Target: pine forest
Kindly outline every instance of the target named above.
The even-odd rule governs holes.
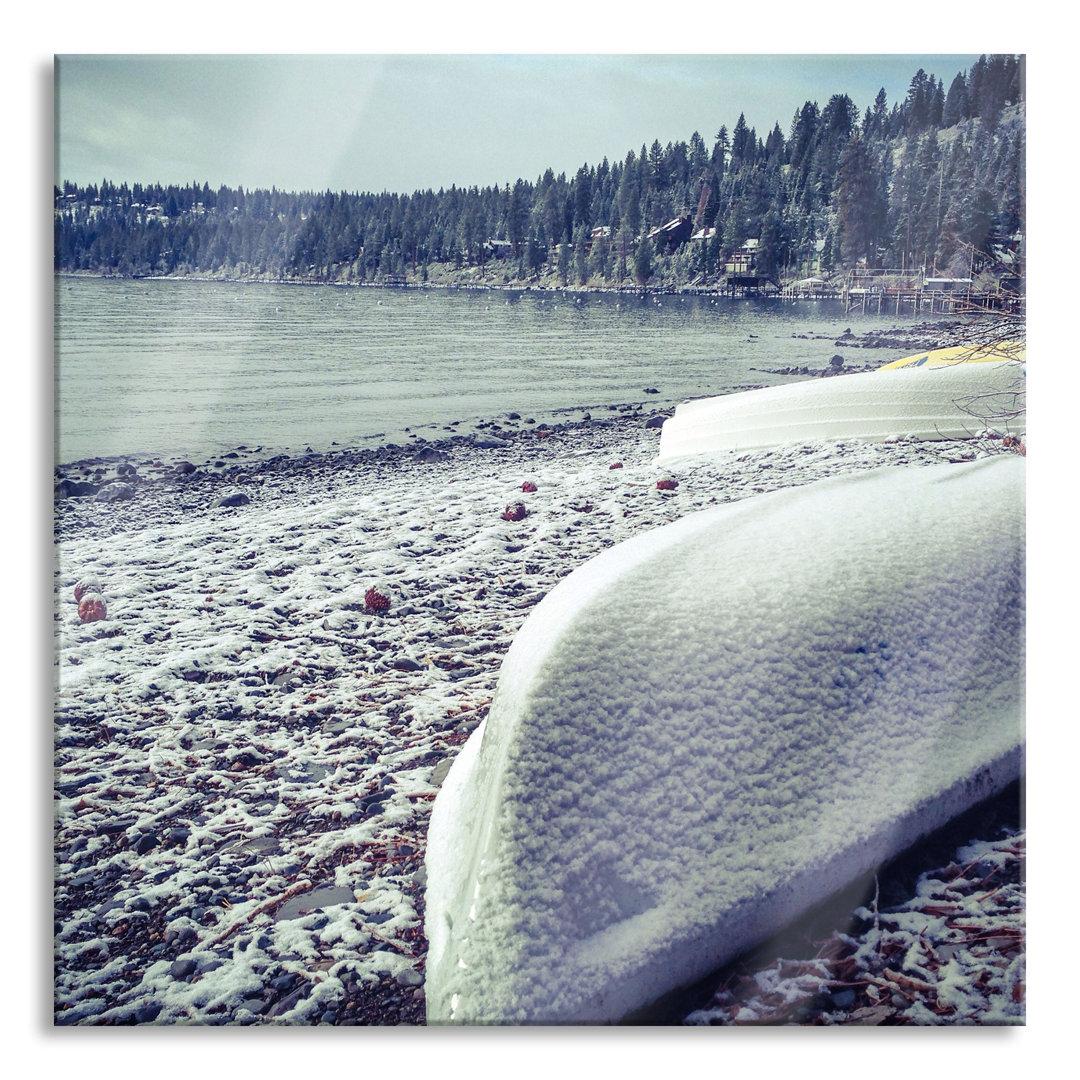
[[[1023,56],[989,55],[946,82],[920,69],[913,75],[904,101],[889,103],[883,89],[863,113],[847,94],[838,91],[822,106],[809,100],[796,110],[787,127],[757,133],[741,114],[730,130],[723,125],[708,140],[696,131],[687,140],[630,149],[622,160],[582,166],[571,176],[548,169],[536,179],[411,193],[287,192],[222,186],[104,181],[83,187],[65,180],[54,192],[54,271],[123,276],[176,276],[363,284],[456,284],[649,289],[782,288],[799,281],[836,282],[853,272],[908,274],[971,281],[984,290],[1023,296],[1025,115]]]

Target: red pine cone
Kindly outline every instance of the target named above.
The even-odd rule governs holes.
[[[389,610],[391,603],[390,598],[380,592],[374,587],[369,587],[365,593],[365,605],[369,610],[382,612]]]
[[[86,592],[79,601],[78,608],[79,617],[82,622],[90,622],[104,620],[106,616],[106,606],[103,598],[95,592]]]

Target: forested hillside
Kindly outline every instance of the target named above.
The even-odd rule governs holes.
[[[723,125],[708,142],[696,131],[687,140],[630,149],[622,161],[584,164],[571,177],[548,169],[537,180],[406,194],[280,192],[206,185],[112,182],[82,187],[66,181],[55,192],[55,270],[130,276],[181,275],[364,283],[468,281],[604,286],[717,285],[736,267],[776,284],[814,274],[826,278],[857,266],[914,270],[930,275],[1008,279],[1011,288],[1023,288],[1025,117],[1023,57],[991,54],[946,82],[920,69],[912,78],[904,101],[889,104],[883,89],[863,112],[840,90],[823,105],[808,101],[796,110],[785,133],[778,121],[768,133],[758,133],[740,116],[730,131]]]

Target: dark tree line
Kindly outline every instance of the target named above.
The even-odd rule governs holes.
[[[644,144],[615,163],[583,164],[572,177],[547,169],[536,181],[412,193],[293,193],[202,185],[103,184],[81,187],[66,181],[55,193],[55,269],[126,275],[192,274],[320,281],[425,281],[436,269],[482,267],[513,281],[553,272],[565,284],[644,284],[658,270],[678,281],[714,282],[723,276],[726,260],[749,239],[756,239],[756,274],[778,278],[842,270],[860,264],[957,274],[982,261],[996,239],[1023,234],[1025,137],[1023,59],[993,54],[953,78],[947,90],[941,80],[919,69],[903,101],[890,105],[883,90],[862,115],[847,94],[834,94],[823,107],[808,101],[795,112],[786,135],[778,123],[763,138],[740,116],[731,131],[721,126],[709,146],[697,131],[686,141]],[[651,231],[680,218],[686,229],[648,238]]]

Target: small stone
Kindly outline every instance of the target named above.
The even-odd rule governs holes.
[[[281,1015],[289,1011],[297,1005],[301,1000],[307,996],[308,986],[301,986],[281,999],[272,1006],[267,1014],[272,1017]]]
[[[398,985],[404,987],[415,987],[421,985],[424,980],[422,974],[411,968],[406,968],[399,972],[396,978]]]
[[[520,521],[526,517],[527,511],[524,503],[518,502],[507,505],[502,515],[503,519],[509,521]]]
[[[191,958],[185,958],[174,961],[171,965],[169,971],[171,977],[177,980],[186,979],[196,971],[198,965],[195,959]]]
[[[429,782],[434,787],[440,787],[445,779],[453,762],[453,758],[447,757],[438,763],[433,770]]]
[[[656,486],[658,490],[675,490],[678,486],[678,482],[670,478],[665,478],[658,480]]]
[[[661,414],[653,414],[645,423],[645,427],[648,429],[652,429],[661,428],[669,417],[667,417]]]
[[[250,499],[248,495],[240,491],[236,491],[224,496],[216,502],[218,507],[236,507],[246,505],[250,503]]]
[[[154,848],[158,846],[159,842],[155,835],[147,833],[140,836],[135,845],[135,850],[137,854],[145,854]]]

